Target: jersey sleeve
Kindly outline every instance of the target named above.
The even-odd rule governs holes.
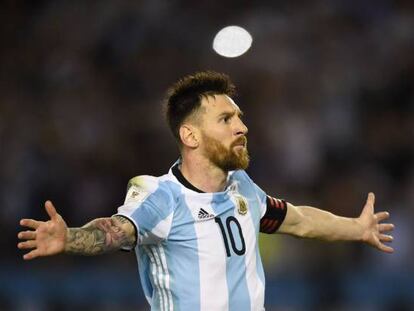
[[[171,229],[173,206],[173,201],[167,187],[155,177],[149,176],[139,176],[129,180],[127,192],[124,204],[118,208],[118,215],[128,218],[135,226],[137,245],[150,244],[155,244],[167,238]]]

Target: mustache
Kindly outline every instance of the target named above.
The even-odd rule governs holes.
[[[240,137],[233,142],[231,146],[233,147],[238,145],[242,145],[247,146],[247,138],[246,136],[242,136]]]

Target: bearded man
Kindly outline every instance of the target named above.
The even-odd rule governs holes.
[[[17,244],[20,249],[33,249],[23,256],[25,260],[62,253],[86,255],[96,255],[118,250],[135,250],[143,290],[152,310],[205,310],[209,311],[246,310],[264,310],[265,280],[258,245],[258,233],[262,232],[271,234],[277,232],[301,237],[335,241],[340,240],[364,242],[385,252],[393,252],[392,248],[383,243],[392,241],[392,236],[383,233],[393,229],[393,224],[379,223],[390,216],[387,212],[374,213],[374,194],[369,192],[367,201],[358,218],[345,218],[310,206],[297,206],[265,193],[259,186],[255,184],[245,171],[249,163],[247,140],[248,129],[242,120],[242,112],[232,98],[235,88],[229,77],[223,74],[207,71],[187,76],[175,83],[169,90],[166,105],[166,114],[169,126],[178,143],[181,156],[165,175],[158,177],[144,175],[133,178],[129,182],[125,202],[112,217],[95,219],[80,228],[69,228],[49,200],[44,205],[51,219],[45,222],[28,219],[21,220],[21,225],[32,229],[18,233],[18,237],[24,241]]]

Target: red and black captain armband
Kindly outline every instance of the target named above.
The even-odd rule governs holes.
[[[276,232],[284,220],[286,216],[287,210],[287,204],[284,200],[278,199],[268,196],[267,195],[266,204],[266,213],[262,218],[260,222],[260,232],[270,234]]]

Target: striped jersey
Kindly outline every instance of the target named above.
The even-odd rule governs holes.
[[[286,202],[267,196],[249,177],[244,170],[229,172],[227,186],[223,192],[209,193],[202,192],[187,182],[179,170],[177,162],[167,174],[159,177],[147,176],[139,176],[130,180],[124,205],[118,208],[118,214],[127,218],[135,225],[137,236],[137,244],[135,248],[141,281],[144,293],[153,310],[227,311],[233,310],[242,311],[264,310],[264,299],[265,279],[258,246],[258,232],[274,233],[283,221],[286,214]]]

